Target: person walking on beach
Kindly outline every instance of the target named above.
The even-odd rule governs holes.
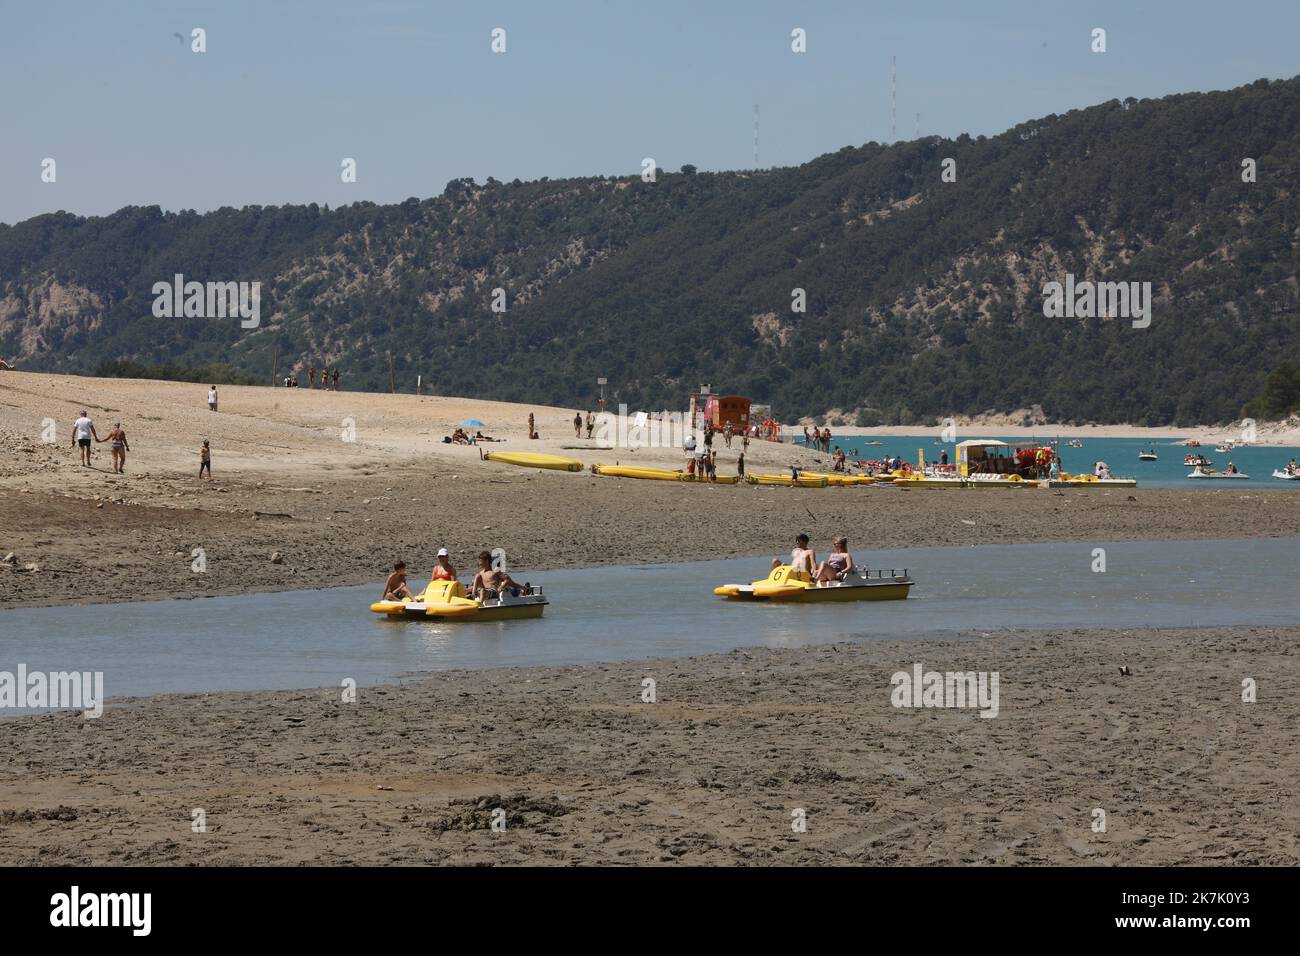
[[[91,443],[92,435],[96,442],[102,441],[97,434],[93,422],[88,416],[86,411],[82,410],[78,419],[73,424],[73,445],[79,448],[80,462],[83,466],[90,467],[91,463]]]
[[[309,388],[315,388],[316,370],[315,365],[310,365],[308,370],[309,374]]]
[[[575,438],[581,438],[581,431],[583,422],[582,417],[580,412],[575,412],[574,422],[575,434]]]
[[[124,474],[126,452],[130,450],[124,430],[120,422],[115,422],[113,428],[106,438],[111,444],[111,451],[114,473]]]
[[[339,390],[340,374],[338,367],[336,366],[333,370],[333,390],[337,391]]]
[[[537,437],[535,429],[535,419],[534,414],[530,412],[528,418],[528,438],[531,440]]]
[[[218,409],[218,392],[216,384],[210,386],[207,398],[207,403],[210,411],[215,413]]]
[[[211,467],[210,462],[211,458],[210,445],[209,440],[204,440],[200,452],[200,463],[199,478],[201,479],[206,470],[209,480],[212,480]]]
[[[586,417],[586,424],[587,438],[590,440],[592,436],[595,425],[595,421],[593,413],[589,411]]]
[[[745,472],[745,466],[744,455],[743,452],[738,456],[737,463],[737,473],[742,483],[744,482]]]

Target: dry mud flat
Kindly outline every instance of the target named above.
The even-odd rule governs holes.
[[[159,697],[119,703],[95,721],[69,714],[0,721],[0,864],[934,864],[1182,864],[1295,865],[1300,859],[1298,629],[1001,633],[968,640],[852,643],[784,650],[748,649],[715,656],[591,666],[448,672],[396,686],[359,690],[356,704],[342,703],[339,690]],[[894,708],[890,675],[919,663],[926,669],[999,672],[998,716],[984,720],[975,709]],[[1258,702],[1243,704],[1241,681],[1257,681]],[[207,831],[192,832],[193,809],[204,809]],[[646,677],[655,680],[656,703],[641,700]],[[1105,811],[1106,832],[1094,832],[1097,809]],[[791,827],[801,809],[807,832]]]

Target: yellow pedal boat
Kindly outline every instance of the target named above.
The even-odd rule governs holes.
[[[370,611],[394,618],[412,618],[441,620],[492,621],[512,620],[541,617],[547,602],[540,588],[533,588],[531,593],[515,596],[507,594],[498,599],[482,601],[468,597],[462,584],[456,581],[432,581],[423,592],[413,600],[381,601],[370,605]]]
[[[580,461],[556,455],[541,453],[490,451],[482,453],[482,459],[519,466],[573,472],[578,472],[584,469]]]
[[[714,589],[714,595],[737,600],[764,600],[808,603],[850,601],[905,600],[914,582],[904,568],[901,574],[891,568],[887,575],[884,571],[853,571],[845,581],[814,584],[806,571],[796,571],[789,565],[780,565],[765,579],[747,584],[727,584]]]

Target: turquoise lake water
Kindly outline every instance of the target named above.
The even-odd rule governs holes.
[[[1138,478],[1140,488],[1196,487],[1300,490],[1300,481],[1284,481],[1271,478],[1273,470],[1282,468],[1293,457],[1300,461],[1300,448],[1279,446],[1250,446],[1227,453],[1216,452],[1212,444],[1193,449],[1176,444],[1173,438],[1155,442],[1133,439],[1104,439],[1082,438],[1084,447],[1080,449],[1067,448],[1064,443],[1074,436],[1062,433],[1058,447],[1065,471],[1072,473],[1091,473],[1095,461],[1105,461],[1117,477]],[[947,450],[950,462],[955,461],[955,444],[935,445],[936,433],[901,437],[861,435],[848,430],[841,434],[832,429],[832,445],[840,445],[850,457],[873,459],[896,455],[916,464],[918,449],[924,449],[926,461],[938,461],[941,451]],[[1192,467],[1182,465],[1187,453],[1199,453],[1210,459],[1215,469],[1223,469],[1231,461],[1251,478],[1247,481],[1205,481],[1187,479]],[[962,434],[960,439],[989,438],[1011,442],[1031,440],[982,433]],[[1158,461],[1138,461],[1139,451],[1156,450]],[[1054,434],[1044,434],[1037,437],[1044,442],[1059,437]],[[880,446],[865,446],[865,440],[879,440]],[[852,449],[856,447],[861,455],[854,456]]]
[[[711,595],[716,584],[756,580],[767,575],[767,558],[532,572],[525,577],[544,586],[551,603],[542,619],[488,624],[391,621],[367,611],[379,585],[188,600],[0,611],[0,671],[102,671],[108,698],[162,693],[338,686],[345,677],[364,685],[391,681],[411,672],[457,668],[565,664],[716,653],[743,646],[783,647],[839,641],[934,636],[977,636],[1006,628],[1255,625],[1292,625],[1300,615],[1300,538],[1214,541],[1038,544],[858,551],[855,560],[873,568],[908,568],[917,583],[907,601],[785,606],[726,602]],[[1093,548],[1106,549],[1107,572],[1092,573]]]

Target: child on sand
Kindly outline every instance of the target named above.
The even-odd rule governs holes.
[[[206,470],[210,481],[212,479],[210,463],[210,444],[208,440],[204,440],[200,452],[200,462],[201,460],[199,475],[200,479],[202,478],[205,470]]]
[[[209,391],[207,401],[210,411],[215,412],[218,410],[218,393],[216,385],[211,385]]]
[[[575,438],[581,438],[581,432],[583,421],[580,412],[575,412],[574,422],[575,434]]]

